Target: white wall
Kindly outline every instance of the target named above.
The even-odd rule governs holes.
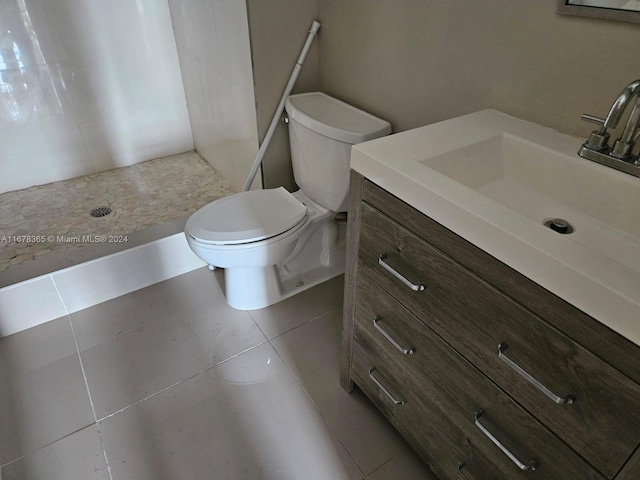
[[[225,178],[234,189],[241,190],[257,152],[258,146],[249,34],[245,0],[169,0],[185,90],[196,150]],[[254,187],[259,185],[261,178],[257,177]]]
[[[193,149],[193,144],[168,2],[155,0],[0,0],[0,192],[13,190],[110,169]]]

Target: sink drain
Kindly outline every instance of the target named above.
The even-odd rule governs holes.
[[[90,212],[91,216],[96,217],[103,217],[109,215],[112,211],[113,210],[109,207],[105,206],[102,206],[95,208]]]
[[[552,230],[557,232],[561,234],[571,234],[574,230],[570,223],[563,219],[557,218],[553,219],[549,219],[544,222],[544,225]]]

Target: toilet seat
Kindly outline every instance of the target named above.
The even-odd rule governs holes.
[[[299,201],[283,187],[273,189],[257,190],[240,193],[219,199],[205,206],[193,214],[186,223],[185,230],[191,237],[200,242],[215,245],[237,245],[261,241],[281,234],[295,227],[306,220],[307,207]]]

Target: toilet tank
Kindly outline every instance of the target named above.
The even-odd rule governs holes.
[[[293,171],[296,182],[306,196],[328,209],[336,212],[347,211],[351,145],[387,135],[392,131],[389,123],[321,92],[313,92],[289,96],[286,101],[285,107],[289,117],[289,133]]]

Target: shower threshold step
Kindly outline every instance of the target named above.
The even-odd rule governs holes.
[[[0,272],[0,338],[61,317],[205,266],[204,262],[194,255],[189,247],[183,232],[186,217],[130,234],[126,243],[97,244],[70,250]]]
[[[157,240],[183,231],[188,215],[177,219],[130,233],[125,236],[126,241],[110,242],[100,242],[60,251],[41,256],[37,261],[28,262],[0,271],[0,289],[5,287],[93,260]]]

